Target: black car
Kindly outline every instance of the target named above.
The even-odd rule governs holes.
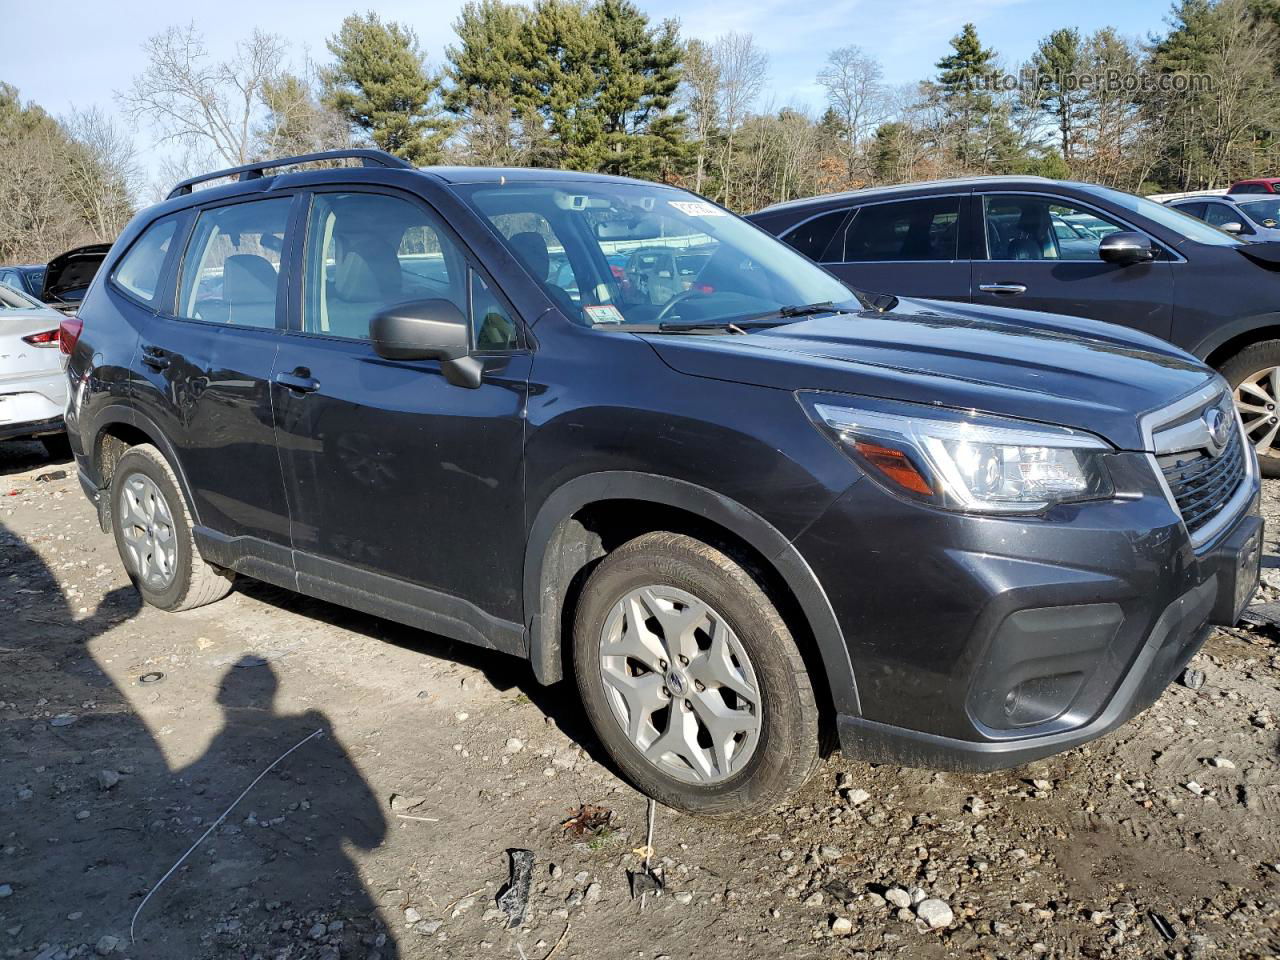
[[[193,191],[189,181],[126,228],[63,335],[71,393],[66,417],[83,487],[145,600],[168,611],[218,600],[239,573],[526,659],[544,684],[572,676],[597,735],[626,776],[666,804],[712,815],[766,808],[812,773],[828,730],[853,757],[981,770],[1014,765],[1101,736],[1153,701],[1199,647],[1212,624],[1234,623],[1257,583],[1261,529],[1256,462],[1220,376],[1164,341],[1114,326],[996,308],[862,296],[751,224],[692,194],[654,183],[552,170],[412,167],[379,151],[347,151],[366,166],[301,170],[299,157],[220,172],[240,181]]]
[[[1169,340],[1221,372],[1228,381],[1266,476],[1280,475],[1280,245],[1246,243],[1170,207],[1107,187],[1027,177],[993,177],[923,183],[811,198],[772,206],[748,217],[855,287],[900,295],[1022,307],[1120,324]]]
[[[40,296],[43,301],[64,312],[73,313],[79,305],[108,252],[112,244],[96,243],[74,248],[59,255],[49,262],[44,271]]]
[[[63,312],[74,313],[111,246],[107,243],[94,243],[80,246],[62,253],[45,265],[0,266],[0,281],[42,301]]]

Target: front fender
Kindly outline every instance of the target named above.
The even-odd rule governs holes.
[[[541,683],[553,683],[563,678],[561,646],[562,626],[560,617],[566,564],[561,554],[561,540],[573,515],[587,505],[614,500],[643,501],[691,512],[743,539],[769,562],[793,596],[815,640],[837,713],[855,715],[861,714],[853,668],[843,634],[827,596],[808,563],[788,539],[755,512],[716,492],[686,481],[636,471],[608,471],[579,476],[556,489],[539,508],[532,525],[526,548],[523,589],[525,610],[533,612],[528,627],[530,660]],[[567,557],[573,572],[582,566]]]

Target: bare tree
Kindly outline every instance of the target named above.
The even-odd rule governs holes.
[[[722,199],[727,200],[732,196],[733,186],[732,172],[735,136],[762,90],[767,79],[768,55],[756,45],[752,34],[731,32],[716,39],[713,49],[719,72],[719,114],[725,133],[721,162]]]
[[[97,239],[103,241],[112,241],[133,215],[132,195],[139,182],[140,172],[135,145],[131,136],[96,106],[87,110],[74,109],[62,121],[62,126],[73,143],[65,156],[64,182],[68,198],[83,211],[82,217]]]
[[[211,58],[202,36],[191,23],[185,27],[172,26],[148,39],[143,46],[147,66],[128,90],[116,95],[129,119],[153,126],[161,143],[176,143],[188,147],[200,145],[230,165],[245,164],[254,155],[264,90],[278,72],[288,46],[282,38],[255,30],[248,40],[237,43],[234,57],[220,62]]]
[[[826,90],[828,104],[838,119],[842,128],[847,177],[851,182],[855,177],[860,145],[885,117],[887,107],[880,63],[856,46],[845,46],[831,52],[827,58],[827,64],[817,76],[818,83]]]
[[[267,157],[291,156],[327,150],[347,148],[354,144],[348,120],[321,101],[319,93],[321,81],[315,65],[308,59],[299,73],[284,70],[266,79],[262,85],[261,100],[267,114],[257,132],[257,150]]]
[[[682,82],[685,108],[690,119],[695,150],[694,190],[700,194],[703,190],[712,139],[720,119],[719,95],[721,83],[721,70],[712,47],[701,40],[693,39],[686,44]]]

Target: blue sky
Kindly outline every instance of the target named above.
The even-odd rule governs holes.
[[[947,51],[948,41],[966,20],[975,22],[985,43],[996,48],[1009,67],[1026,60],[1039,38],[1060,26],[1075,26],[1085,33],[1110,24],[1126,35],[1143,39],[1164,29],[1171,0],[1073,0],[1069,5],[1036,0],[830,0],[820,5],[773,0],[639,0],[652,18],[677,17],[685,35],[710,39],[730,30],[751,32],[771,57],[770,80],[766,94],[776,106],[791,104],[818,107],[822,96],[813,79],[829,49],[854,43],[880,58],[888,82],[905,83],[931,75],[936,60]],[[0,62],[0,79],[18,86],[24,98],[36,101],[55,114],[96,105],[114,113],[113,91],[124,89],[141,67],[141,39],[172,23],[193,20],[204,33],[213,54],[224,55],[255,26],[288,37],[299,60],[307,49],[316,58],[327,56],[324,43],[346,14],[366,8],[349,0],[312,0],[304,4],[233,0],[185,8],[168,0],[41,2],[37,0],[0,0],[0,22],[5,23],[5,56]],[[440,64],[461,0],[403,1],[376,3],[378,14],[413,26],[433,63]],[[139,130],[139,145],[145,149],[150,141],[146,130]]]

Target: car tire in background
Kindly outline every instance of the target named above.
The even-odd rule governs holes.
[[[808,780],[819,761],[819,710],[805,661],[785,622],[755,579],[728,554],[689,536],[655,531],[633,539],[604,557],[587,580],[577,607],[573,636],[575,676],[589,719],[610,756],[640,790],[674,808],[708,817],[759,812],[777,803]]]
[[[110,486],[112,528],[119,554],[131,579],[148,604],[172,612],[195,608],[223,598],[232,586],[233,574],[204,561],[194,543],[190,514],[171,466],[156,447],[145,444],[132,447],[118,461]]]
[[[1257,449],[1260,471],[1265,478],[1280,478],[1280,340],[1268,340],[1253,344],[1231,357],[1219,370],[1230,386],[1244,425],[1247,441]]]
[[[49,457],[56,460],[65,460],[72,458],[72,452],[69,440],[66,433],[42,436],[40,441]]]

